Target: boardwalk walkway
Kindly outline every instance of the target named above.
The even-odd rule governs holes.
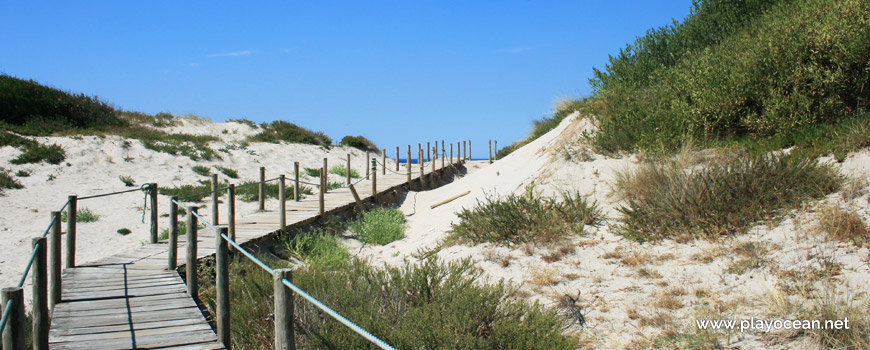
[[[154,244],[147,244],[137,249],[63,270],[62,301],[55,306],[52,313],[49,340],[51,349],[224,349],[194,300],[188,295],[186,285],[175,270],[167,270],[168,243],[164,241]],[[236,241],[241,244],[267,236],[279,228],[278,212],[262,212],[236,219]],[[311,222],[319,216],[319,201],[317,193],[297,202],[287,201],[287,226],[291,227]],[[340,188],[325,194],[325,209],[327,213],[352,205],[354,201],[349,188]],[[379,195],[407,185],[407,176],[387,171],[387,175],[378,174],[377,184]],[[215,231],[208,229],[198,231],[197,250],[199,259],[210,256],[215,252]],[[372,193],[371,181],[366,180],[355,186],[362,200],[370,199]],[[186,236],[179,236],[179,264],[183,264],[186,247]],[[411,181],[417,181],[421,175],[417,165]],[[426,169],[427,179],[430,170]]]

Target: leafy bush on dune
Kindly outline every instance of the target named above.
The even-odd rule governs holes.
[[[457,224],[453,224],[450,240],[467,241],[474,243],[493,242],[504,245],[512,245],[529,242],[544,244],[560,241],[569,235],[582,233],[584,226],[599,224],[602,218],[596,202],[590,203],[583,197],[578,194],[564,193],[561,201],[551,198],[543,198],[535,194],[530,186],[524,195],[511,194],[502,198],[487,197],[483,203],[479,201],[474,209],[463,209],[458,215],[461,221]]]
[[[329,148],[332,144],[332,138],[321,132],[314,132],[291,123],[281,120],[277,120],[270,123],[265,123],[260,126],[265,130],[255,135],[249,137],[249,141],[275,143],[282,142],[318,145]]]
[[[351,136],[349,135],[342,138],[340,142],[341,146],[353,147],[365,151],[370,151],[377,152],[378,149],[375,143],[363,136]]]
[[[474,268],[470,260],[444,263],[432,259],[400,268],[374,267],[363,261],[355,259],[333,269],[311,266],[294,269],[293,283],[355,323],[398,349],[575,349],[579,344],[575,337],[562,334],[562,322],[553,311],[544,309],[541,305],[511,300],[512,288],[503,283],[489,284],[484,282],[480,271]],[[236,348],[264,348],[272,346],[274,328],[272,317],[272,277],[243,257],[235,256],[230,265],[230,282],[232,342]],[[374,348],[371,343],[343,325],[330,318],[297,295],[296,300],[296,331],[297,347],[301,349],[363,349]],[[203,276],[202,301],[214,311],[215,292],[206,272]],[[284,267],[287,263],[268,261],[271,267]]]
[[[501,149],[497,150],[496,154],[496,158],[500,159],[527,144],[537,139],[556,127],[569,115],[574,112],[582,110],[586,102],[578,99],[566,99],[557,102],[553,115],[549,117],[544,117],[539,120],[533,120],[533,128],[529,136],[525,139],[517,141]]]
[[[358,218],[349,224],[349,229],[356,234],[361,241],[373,244],[384,245],[400,239],[404,238],[404,231],[406,227],[404,214],[399,209],[390,207],[386,207],[375,209],[364,213]]]
[[[819,198],[838,189],[842,180],[833,168],[803,157],[788,155],[759,155],[735,157],[698,168],[687,168],[679,162],[671,160],[650,162],[625,175],[617,187],[627,199],[627,204],[619,209],[623,216],[617,232],[630,239],[645,241],[667,238],[684,239],[700,237],[714,239],[719,236],[743,232],[753,223],[767,218],[783,209],[791,208],[808,199]]]

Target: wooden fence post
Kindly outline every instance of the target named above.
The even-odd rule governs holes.
[[[219,225],[219,203],[218,205],[219,196],[217,191],[218,187],[218,174],[212,174],[212,184],[211,189],[213,192],[211,193],[212,205],[211,211],[212,219],[212,225]]]
[[[497,140],[493,140],[493,148],[494,150],[493,155],[494,153],[493,159],[496,160],[497,160]]]
[[[362,202],[353,184],[349,185],[349,188],[353,196],[355,203],[356,206],[359,212],[361,213],[365,212],[365,207]]]
[[[2,310],[5,311],[7,302],[11,300],[12,302],[11,306],[12,310],[7,320],[7,324],[2,334],[2,341],[3,349],[16,350],[25,350],[26,342],[25,319],[23,291],[23,287],[8,287],[0,289],[0,303],[2,303]]]
[[[396,146],[396,172],[399,172],[400,170],[400,166],[399,155],[400,157],[399,150],[399,146]]]
[[[372,179],[372,196],[373,200],[377,201],[377,163],[376,159],[372,159],[371,161]]]
[[[471,151],[471,140],[468,140],[468,152],[469,160],[472,160],[473,157]]]
[[[294,200],[298,202],[300,199],[301,195],[300,191],[299,174],[299,162],[297,161],[295,162],[294,163],[294,182],[295,180],[294,189]]]
[[[285,182],[285,175],[281,174],[279,177],[279,224],[282,231],[286,226],[286,205]]]
[[[371,156],[369,152],[367,150],[366,153],[366,163],[365,169],[366,167],[366,178],[367,180],[370,179],[370,168],[367,166],[370,164]]]
[[[235,241],[236,237],[235,212],[235,185],[231,183],[228,187],[227,215],[228,236],[229,236],[231,240]]]
[[[54,220],[52,224],[49,239],[49,259],[50,273],[49,307],[52,311],[55,305],[61,302],[61,287],[62,287],[61,272],[61,213],[57,211],[52,211],[51,215]]]
[[[50,319],[49,320],[47,289],[47,241],[45,237],[32,238],[32,245],[35,251],[35,257],[31,272],[32,284],[32,341],[34,350],[47,350],[49,344],[48,340]]]
[[[285,278],[292,283],[292,269],[275,269],[273,273],[275,331],[275,341],[274,348],[277,350],[295,350],[294,323],[294,303],[293,292],[282,283]]]
[[[346,180],[347,184],[351,184],[352,180],[351,179],[351,163],[350,158],[351,160],[351,154],[349,153],[347,153],[346,166]]]
[[[450,164],[452,165],[454,163],[453,158],[453,144],[451,143],[449,148],[450,150]]]
[[[150,230],[151,240],[151,244],[157,243],[158,239],[158,221],[159,217],[158,210],[158,183],[151,183],[149,190],[151,210]]]
[[[463,160],[467,160],[468,159],[467,154],[467,147],[466,142],[468,141],[464,141],[462,142],[463,146]]]
[[[323,157],[323,165],[321,175],[323,184],[324,192],[324,193],[328,192],[328,187],[327,189],[328,181],[328,158]]]
[[[319,208],[319,213],[322,218],[325,213],[325,189],[326,185],[325,182],[325,173],[324,168],[320,168],[320,175]]]
[[[411,147],[412,146],[408,145],[407,156],[406,162],[407,176],[407,181],[409,186],[410,186],[411,180]]]
[[[492,140],[489,140],[489,163],[490,165],[493,161],[492,156]]]
[[[177,267],[177,256],[178,234],[178,204],[176,203],[178,200],[178,196],[172,196],[170,202],[170,213],[169,220],[170,220],[168,232],[169,232],[168,262],[167,270],[175,270]]]
[[[260,182],[258,188],[259,210],[264,212],[265,208],[265,167],[260,167]]]
[[[456,159],[457,163],[461,163],[462,162],[461,153],[461,143],[459,142],[457,142],[456,153]]]
[[[229,258],[228,241],[221,236],[227,234],[227,228],[222,226],[216,236],[216,265],[215,269],[216,277],[215,281],[216,295],[216,325],[218,338],[228,350],[231,350],[230,307],[229,282],[228,262]]]
[[[187,245],[186,268],[186,278],[188,293],[198,304],[199,299],[198,294],[197,258],[197,230],[198,220],[194,213],[196,213],[199,208],[195,206],[190,206],[187,214],[186,227]]]
[[[76,238],[77,212],[77,195],[72,195],[68,197],[67,215],[68,213],[66,240],[66,247],[65,268],[71,268],[75,267]]]
[[[441,142],[441,168],[444,169],[445,165],[445,157],[446,155],[444,141],[443,139]]]
[[[431,161],[431,147],[429,142],[427,140],[427,161]]]
[[[382,149],[382,175],[386,175],[386,149]]]

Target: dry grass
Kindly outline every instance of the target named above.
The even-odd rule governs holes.
[[[541,286],[551,286],[559,283],[562,279],[559,273],[558,269],[550,267],[540,267],[542,268],[533,269],[529,271],[528,278],[529,282],[536,285]]]
[[[566,242],[559,246],[548,254],[542,256],[542,258],[545,262],[550,263],[558,261],[565,257],[567,255],[573,253],[576,247],[570,242]]]
[[[745,242],[738,245],[734,248],[734,252],[739,256],[738,260],[732,262],[729,266],[727,272],[735,274],[742,274],[754,269],[762,267],[767,263],[767,251],[766,244],[762,242]]]
[[[843,209],[836,205],[823,208],[817,213],[818,221],[818,230],[826,234],[831,239],[845,242],[849,242],[861,247],[870,242],[870,230],[864,220],[854,210],[848,209]]]
[[[662,275],[653,269],[651,269],[646,267],[642,267],[637,270],[637,275],[642,278],[658,279],[663,277],[662,276]]]
[[[643,327],[648,326],[659,328],[666,328],[672,326],[674,323],[674,317],[670,312],[657,311],[653,315],[649,316],[639,316],[639,326]]]
[[[681,308],[684,306],[682,302],[678,297],[668,293],[664,293],[659,295],[653,303],[653,306],[666,309],[672,310],[676,310]]]
[[[601,258],[606,259],[619,259],[622,264],[633,267],[645,265],[653,260],[655,257],[638,249],[633,249],[629,250],[621,246],[620,246],[615,249],[602,255]]]

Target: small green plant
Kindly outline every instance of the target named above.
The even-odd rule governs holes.
[[[125,236],[131,233],[132,232],[130,229],[126,228],[120,228],[122,229],[118,229],[117,232],[119,234]]]
[[[311,177],[320,177],[320,169],[318,168],[305,168],[304,170],[307,175]]]
[[[46,146],[37,143],[22,145],[22,153],[17,157],[11,160],[10,163],[15,164],[37,163],[43,161],[45,161],[51,164],[60,164],[65,158],[65,153],[62,147],[55,144]]]
[[[177,222],[177,231],[179,237],[187,233],[186,228],[186,222]],[[158,236],[158,241],[168,240],[169,236],[169,228],[163,228]],[[207,227],[201,223],[197,225],[197,230],[201,230]],[[180,212],[179,215],[183,215]],[[178,208],[181,209],[183,208]]]
[[[281,120],[277,120],[270,123],[261,124],[263,131],[248,138],[249,141],[260,142],[278,143],[279,142],[298,143],[318,145],[329,148],[332,144],[332,139],[322,132],[314,132],[291,123]]]
[[[202,176],[209,177],[211,176],[211,172],[210,168],[205,166],[200,165],[196,165],[192,167],[192,171],[197,174]]]
[[[329,171],[329,173],[334,174],[345,177],[347,176],[348,171],[346,167],[342,165],[336,165],[338,166],[333,166]],[[355,169],[351,168],[350,171],[350,176],[353,178],[360,178],[360,176],[359,172]]]
[[[327,191],[331,191],[342,187],[344,186],[344,184],[340,182],[336,182],[328,181],[326,187]]]
[[[85,223],[94,222],[99,220],[100,216],[87,208],[81,208],[76,211],[76,222],[81,223]],[[62,213],[62,222],[68,222],[68,211],[64,210]]]
[[[125,187],[135,187],[135,182],[131,176],[121,175],[119,175],[119,178],[122,183],[124,183]]]
[[[283,247],[291,255],[311,265],[327,268],[334,268],[345,262],[349,259],[350,255],[345,247],[340,242],[337,236],[322,229],[315,229],[315,230],[303,232],[297,232],[292,239],[286,239],[282,240]]]
[[[367,152],[370,151],[377,152],[378,149],[375,143],[365,137],[361,136],[346,136],[341,139],[340,144],[342,146],[353,147]]]
[[[622,177],[622,185],[618,182],[617,187],[628,200],[626,205],[618,209],[623,215],[617,229],[619,233],[628,238],[640,241],[655,240],[664,238],[685,239],[700,237],[714,239],[720,236],[744,232],[750,224],[795,206],[808,199],[819,198],[838,189],[843,179],[829,166],[820,164],[814,160],[792,155],[745,155],[719,161],[700,168],[688,169],[679,161],[667,159],[653,161]]]
[[[49,174],[47,177],[46,181],[50,182],[56,179],[57,177],[53,174]]]
[[[447,241],[467,241],[473,243],[493,242],[509,246],[525,243],[547,244],[561,241],[569,235],[582,233],[585,225],[598,225],[603,219],[596,202],[591,203],[577,193],[563,193],[561,201],[551,198],[544,198],[534,194],[533,187],[527,187],[525,195],[511,194],[503,198],[496,198],[489,196],[472,209],[463,209],[458,215],[461,221],[452,226],[452,234]]]
[[[20,189],[24,187],[14,178],[9,174],[9,171],[0,168],[0,194],[3,194],[3,189]]]
[[[15,174],[15,176],[20,177],[28,177],[31,175],[31,171],[24,169],[19,169]]]
[[[220,166],[216,166],[216,170],[217,169],[222,173],[228,177],[233,179],[237,179],[239,176],[237,171],[233,169]]]
[[[378,208],[364,213],[357,219],[350,223],[349,228],[352,232],[356,233],[357,237],[362,241],[373,244],[384,245],[400,239],[404,238],[404,232],[406,227],[404,215],[401,211],[396,208],[388,207],[383,208]]]
[[[172,196],[185,197],[185,201],[197,202],[209,195],[204,193],[211,191],[211,180],[199,180],[197,184],[186,184],[175,187],[158,187],[159,193],[168,196]]]

